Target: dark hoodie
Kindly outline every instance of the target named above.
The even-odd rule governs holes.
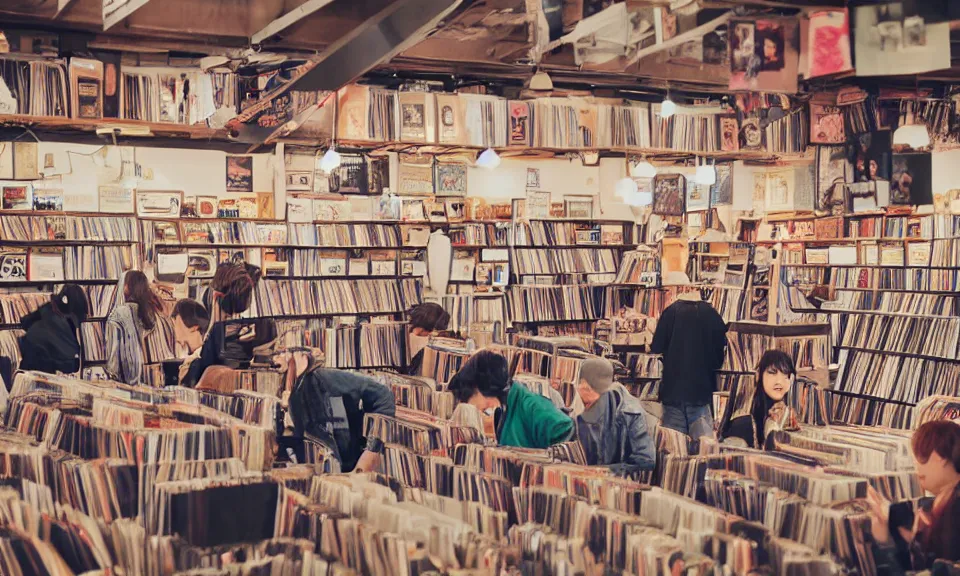
[[[79,324],[74,318],[61,314],[54,308],[52,303],[47,303],[35,311],[22,317],[21,324],[26,333],[20,340],[21,359],[20,370],[32,370],[50,373],[62,372],[70,374],[78,372],[81,368],[82,350],[77,335]]]

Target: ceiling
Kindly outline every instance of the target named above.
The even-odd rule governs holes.
[[[252,37],[260,41],[256,46],[264,50],[313,56],[400,0],[152,0],[104,32],[101,0],[3,0],[0,4],[0,19],[15,26],[58,31],[61,35],[61,46],[81,51],[84,46],[140,52],[150,51],[192,55],[231,54],[250,46]],[[431,35],[378,67],[378,74],[402,76],[432,74],[521,83],[536,70],[540,0],[464,0],[454,13],[443,21]],[[728,81],[726,66],[704,64],[658,50],[633,62],[620,58],[603,64],[578,66],[568,44],[543,54],[538,67],[549,72],[558,86],[633,88],[659,90],[666,88],[704,92],[724,92]],[[703,8],[719,10],[703,14],[716,15],[730,8],[791,13],[805,6],[845,6],[846,0],[755,0],[744,2],[725,0],[699,0]],[[670,0],[626,0],[629,8],[670,5]],[[280,18],[299,11],[310,13],[285,24]],[[960,66],[937,77],[960,78]],[[605,6],[604,0],[583,0],[586,5]]]

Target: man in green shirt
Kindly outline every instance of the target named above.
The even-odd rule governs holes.
[[[550,400],[529,390],[525,386],[512,384],[507,359],[491,351],[481,350],[467,360],[448,385],[448,390],[453,393],[457,401],[471,404],[487,415],[495,415],[498,443],[503,446],[530,448],[546,448],[552,445],[570,440],[574,437],[575,427],[573,420],[554,406]]]

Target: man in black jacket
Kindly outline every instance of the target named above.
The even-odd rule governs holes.
[[[705,436],[712,436],[714,432],[714,422],[712,411],[713,394],[716,389],[716,371],[723,365],[727,327],[721,316],[709,303],[701,301],[698,291],[681,296],[664,310],[658,322],[651,346],[651,352],[663,355],[663,370],[660,388],[660,399],[663,406],[662,425],[680,431],[695,439]]]
[[[294,351],[277,355],[273,361],[285,367],[295,376],[289,399],[289,413],[293,423],[295,436],[302,438],[309,434],[319,440],[331,450],[340,462],[342,472],[369,472],[377,469],[383,442],[375,438],[364,438],[364,414],[378,414],[395,417],[396,407],[394,394],[388,387],[373,379],[354,372],[324,368],[309,368],[310,360],[306,354]]]

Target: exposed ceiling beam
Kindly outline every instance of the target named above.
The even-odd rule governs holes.
[[[333,0],[307,0],[305,3],[287,13],[271,22],[258,32],[252,35],[251,40],[251,44],[259,44],[264,40],[273,36],[333,2]]]
[[[266,97],[237,117],[239,140],[258,144],[268,142],[291,132],[308,119],[319,107],[307,111],[278,128],[262,128],[249,121],[261,110],[272,104],[272,100],[291,90],[334,92],[423,39],[460,5],[463,0],[397,0],[370,17],[321,53],[317,59],[309,63],[302,74],[271,94],[268,102]]]
[[[58,0],[57,8],[56,12],[53,17],[55,19],[59,17],[70,5],[74,0]]]
[[[293,82],[298,90],[336,90],[424,39],[446,17],[461,4],[462,0],[399,0],[389,5],[328,47],[320,56],[318,65]]]
[[[104,12],[103,25],[103,31],[107,30],[116,24],[122,21],[139,9],[146,5],[151,0],[129,0],[128,2],[108,15]]]

